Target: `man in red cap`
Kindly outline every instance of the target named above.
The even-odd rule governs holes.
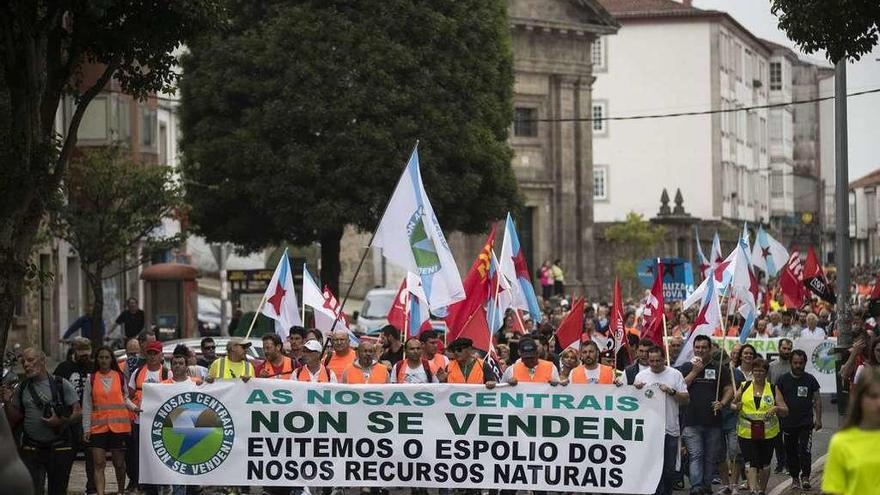
[[[131,400],[140,409],[143,392],[144,383],[160,383],[168,378],[169,373],[163,364],[164,359],[162,342],[152,341],[145,344],[146,363],[131,374],[128,388]],[[130,451],[129,456],[134,462],[126,465],[131,484],[134,488],[138,487],[139,429],[139,414],[134,414],[130,441],[127,447]]]

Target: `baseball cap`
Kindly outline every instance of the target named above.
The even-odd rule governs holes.
[[[309,339],[303,346],[305,350],[315,352],[320,352],[324,349],[321,343],[314,339]]]
[[[252,345],[252,342],[242,337],[231,337],[228,342],[227,345],[239,345],[243,347],[248,347]]]
[[[156,352],[161,354],[163,351],[163,347],[161,342],[157,341],[153,341],[148,343],[147,343],[145,351],[147,353],[152,352]]]
[[[530,338],[525,338],[520,340],[518,348],[520,357],[534,357],[537,353],[537,346],[534,340]]]

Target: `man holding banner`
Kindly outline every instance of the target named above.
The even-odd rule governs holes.
[[[473,356],[473,341],[465,337],[460,337],[449,344],[449,350],[454,353],[455,359],[450,361],[446,370],[440,369],[437,374],[440,381],[444,383],[457,384],[485,384],[487,388],[495,388],[497,378],[488,363]]]
[[[679,412],[680,406],[688,404],[689,400],[688,390],[682,374],[674,368],[667,367],[664,352],[662,348],[654,346],[647,352],[649,368],[638,373],[635,378],[634,385],[636,389],[640,390],[646,387],[651,388],[655,387],[666,396],[665,407],[666,411],[665,432],[662,475],[655,491],[655,495],[672,495],[676,467],[678,456],[680,431],[679,420]]]

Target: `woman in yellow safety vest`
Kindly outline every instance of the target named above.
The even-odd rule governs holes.
[[[773,456],[775,439],[780,432],[779,416],[787,416],[788,409],[780,391],[767,380],[769,363],[761,357],[756,357],[752,363],[753,379],[743,383],[730,406],[732,410],[739,411],[737,426],[737,434],[742,454],[749,467],[747,475],[751,493],[765,493],[769,478],[769,467]]]

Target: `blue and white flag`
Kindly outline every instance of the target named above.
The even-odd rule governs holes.
[[[457,266],[422,183],[417,148],[412,154],[405,170],[396,187],[378,227],[372,245],[382,249],[383,256],[394,264],[419,276],[430,308],[435,311],[465,298],[465,293]]]
[[[297,298],[293,284],[293,278],[286,249],[285,249],[264,294],[264,302],[261,313],[275,321],[275,331],[282,339],[286,338],[291,327],[302,325]]]
[[[759,227],[751,257],[753,265],[761,269],[767,273],[768,277],[773,277],[787,264],[790,255],[784,246],[771,236],[761,227]]]
[[[542,313],[538,303],[524,254],[521,248],[514,222],[509,212],[506,221],[500,259],[500,271],[511,284],[512,305],[517,309],[528,311],[536,324],[542,320]]]

